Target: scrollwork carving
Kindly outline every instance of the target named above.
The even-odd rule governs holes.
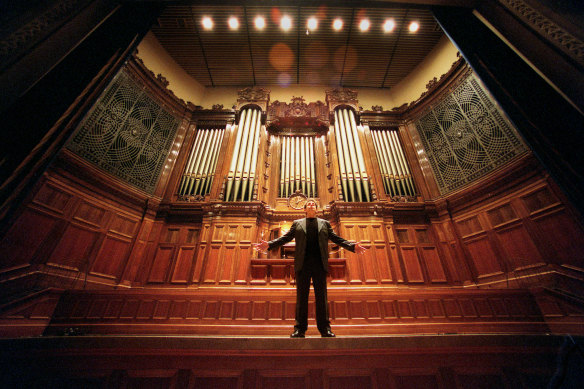
[[[255,88],[249,87],[238,91],[238,99],[241,100],[252,101],[265,100],[269,98],[270,91],[266,89],[262,88]]]
[[[579,39],[568,32],[539,12],[528,5],[525,1],[519,0],[499,0],[502,4],[529,25],[567,54],[578,61],[580,64],[584,64],[584,43]]]

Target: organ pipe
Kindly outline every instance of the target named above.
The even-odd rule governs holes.
[[[285,193],[284,187],[285,183],[285,178],[286,156],[285,158],[286,152],[286,144],[285,139],[282,139],[281,163],[280,166],[280,194],[281,194]],[[286,192],[286,196],[287,198],[287,194]]]
[[[239,125],[235,126],[236,136],[236,141],[234,146],[232,158],[229,171],[227,177],[227,183],[225,195],[225,200],[228,201],[230,200],[235,173],[241,142],[242,136],[241,125],[244,124],[247,119],[248,115],[248,110],[244,110],[241,115]]]
[[[302,137],[300,138],[296,138],[299,140],[300,148],[300,158],[297,162],[299,163],[300,167],[300,184],[302,192],[306,194],[307,193],[306,188],[306,172],[305,163],[307,156],[305,152],[305,139],[306,138]]]
[[[315,155],[314,138],[310,138],[310,149],[309,156],[310,162],[309,160],[311,175],[311,193],[313,197],[316,197],[316,188],[315,159]]]
[[[202,138],[200,135],[202,131],[198,131],[195,140],[195,144],[192,149],[185,170],[179,190],[179,194],[181,194],[185,191],[186,187],[190,181],[191,177],[190,175],[191,167],[196,156],[196,151],[199,149],[198,146]]]
[[[303,137],[305,154],[304,165],[306,173],[306,192],[305,192],[308,197],[312,197],[311,188],[311,182],[310,159],[310,146],[309,148],[310,140],[312,138],[304,138]]]
[[[241,181],[241,188],[242,198],[247,193],[247,189],[249,182],[250,178],[250,171],[251,161],[253,157],[254,151],[256,130],[257,128],[257,111],[254,111],[254,113],[251,124],[250,123],[248,142],[246,150],[245,155],[240,181]]]
[[[252,151],[253,151],[251,164],[250,171],[250,176],[247,196],[248,200],[252,200],[253,192],[254,187],[256,179],[255,172],[255,167],[257,163],[257,160],[259,152],[259,144],[261,127],[261,115],[256,122],[256,128],[255,135],[253,143]]]
[[[252,199],[254,185],[256,178],[256,167],[259,149],[259,138],[261,126],[261,110],[254,108],[247,108],[242,111],[240,122],[237,128],[237,135],[229,172],[227,176],[227,181],[224,199],[227,201],[248,201]]]
[[[396,131],[378,130],[371,131],[375,146],[382,175],[387,183],[385,185],[386,193],[392,197],[397,196],[415,196],[415,186],[402,148]]]
[[[394,141],[393,137],[392,137],[390,132],[386,132],[385,134],[389,142],[391,148],[390,151],[394,158],[395,163],[397,171],[399,175],[400,180],[400,184],[403,190],[403,193],[408,193],[408,189],[407,184],[405,179],[405,175],[401,160],[397,151],[397,146]]]
[[[206,147],[203,148],[202,153],[202,157],[199,163],[198,170],[197,168],[195,183],[194,187],[193,192],[198,192],[198,190],[206,176],[208,167],[208,162],[210,161],[211,153],[211,149],[216,133],[214,130],[209,130],[207,133],[207,138]]]
[[[281,166],[280,170],[281,174],[280,181],[281,185],[280,192],[280,197],[288,197],[299,190],[307,196],[312,197],[316,196],[316,185],[314,149],[313,137],[301,136],[281,136],[282,151],[281,154]]]
[[[300,160],[300,140],[298,137],[294,137],[294,152],[295,150],[294,159],[294,187],[293,191],[296,192],[299,188],[300,190],[300,164],[298,163]]]
[[[378,157],[379,164],[381,172],[382,180],[384,187],[385,193],[391,193],[390,185],[390,181],[388,173],[388,169],[386,164],[385,155],[381,153],[381,149],[380,148],[378,139],[376,131],[372,131],[371,134],[375,150]]]
[[[350,126],[354,144],[357,157],[357,161],[360,173],[361,181],[363,185],[364,189],[364,195],[367,202],[371,201],[370,197],[370,193],[369,182],[364,161],[362,149],[359,138],[358,133],[358,129],[353,111],[345,109],[344,112],[345,112],[344,116],[346,117],[348,112]]]
[[[240,186],[241,188],[245,159],[248,152],[249,154],[249,139],[250,127],[254,124],[257,115],[257,111],[253,110],[247,117],[252,120],[246,120],[243,130],[242,142],[241,147],[238,151],[239,155],[235,171],[233,192],[232,193],[233,201],[239,201]]]
[[[224,133],[224,129],[204,129],[198,131],[193,148],[186,166],[178,193],[179,196],[184,197],[198,195],[204,196],[209,193],[211,186],[211,182],[217,163],[218,154]]]
[[[209,168],[209,173],[207,181],[203,189],[204,193],[209,193],[211,188],[215,173],[218,159],[218,156],[223,135],[223,130],[219,130],[217,138],[215,144],[213,148],[213,156],[210,169]]]
[[[285,163],[285,197],[287,197],[291,194],[289,192],[290,182],[290,175],[289,177],[290,169],[290,164],[291,146],[290,137],[286,137],[285,139],[284,137],[284,143],[286,144]]]
[[[335,109],[335,135],[337,143],[337,151],[341,176],[341,184],[344,197],[347,201],[371,201],[370,186],[363,154],[358,132],[359,131],[353,111],[345,108]]]
[[[398,135],[396,131],[392,131],[391,134],[394,138],[394,142],[396,145],[396,149],[400,159],[402,165],[402,169],[404,174],[407,185],[409,189],[409,194],[414,197],[415,191],[412,176],[410,172],[403,150],[399,141]]]
[[[339,162],[339,166],[341,178],[341,184],[343,192],[345,199],[347,199],[348,187],[348,182],[347,178],[346,167],[344,161],[341,137],[340,134],[340,128],[339,124],[338,115],[335,111],[335,125],[334,123],[335,131],[335,137],[337,145],[337,154]]]

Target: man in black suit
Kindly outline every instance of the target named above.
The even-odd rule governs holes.
[[[349,242],[334,233],[328,221],[316,217],[317,207],[315,200],[308,200],[305,205],[306,218],[295,220],[287,233],[276,239],[269,242],[263,241],[253,245],[255,249],[265,251],[282,245],[294,239],[296,243],[294,265],[296,276],[296,322],[291,338],[303,338],[307,329],[308,311],[308,298],[311,278],[313,282],[315,297],[317,327],[322,337],[335,337],[331,330],[328,312],[327,290],[328,256],[329,258],[328,245],[329,239],[340,246],[359,254],[363,253],[366,249],[360,242],[356,243]]]

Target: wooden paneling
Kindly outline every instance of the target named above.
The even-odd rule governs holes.
[[[473,210],[467,210],[464,215],[454,217],[454,222],[462,243],[475,279],[484,281],[501,279],[502,273],[519,272],[526,269],[541,268],[550,264],[557,264],[582,272],[584,260],[584,232],[581,225],[571,216],[568,210],[555,195],[548,183],[541,181],[509,193],[493,201],[477,204]]]
[[[26,209],[17,221],[8,232],[0,244],[0,258],[2,258],[0,265],[0,272],[8,271],[31,263],[34,259],[35,254],[48,239],[53,229],[59,220],[52,215],[32,209]]]
[[[130,253],[130,248],[139,228],[139,210],[134,213],[109,200],[105,199],[85,188],[79,188],[56,174],[49,176],[40,187],[32,200],[25,208],[0,245],[0,251],[11,254],[4,256],[3,267],[31,263],[48,264],[47,272],[53,272],[50,267],[73,272],[89,272],[92,277],[89,281],[101,278],[102,282],[116,282],[121,276]]]
[[[428,388],[546,388],[553,378],[564,337],[546,335],[517,336],[427,335],[420,337],[361,337],[337,339],[312,339],[266,338],[178,337],[168,336],[137,339],[133,337],[69,337],[56,340],[48,338],[3,341],[0,362],[10,367],[3,376],[3,388],[29,387],[181,388],[246,389],[271,388],[291,389],[308,388],[375,388],[411,389]],[[578,387],[581,382],[580,374],[569,368],[562,377],[564,387]],[[572,354],[565,356],[570,366],[577,366],[578,356]]]
[[[57,333],[65,328],[83,328],[86,332],[125,333],[187,333],[256,334],[287,333],[294,324],[295,293],[293,287],[276,290],[258,290],[252,294],[242,291],[238,293],[227,287],[222,290],[218,289],[189,293],[173,291],[141,292],[136,291],[98,292],[70,292],[64,295],[57,308],[48,333]],[[350,292],[345,288],[331,287],[328,292],[331,319],[334,328],[343,333],[372,333],[465,332],[515,331],[519,330],[548,331],[537,302],[528,292],[519,290],[465,290],[455,289],[428,291],[421,290],[403,291],[395,290],[390,297],[383,291],[370,291]],[[555,300],[538,297],[547,317],[576,318],[583,315],[582,309],[567,309],[566,303],[560,307]],[[312,324],[314,319],[313,293],[310,295],[309,316]]]

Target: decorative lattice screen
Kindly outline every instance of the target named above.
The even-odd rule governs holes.
[[[500,109],[485,91],[474,75],[470,74],[457,88],[434,107],[427,110],[415,123],[434,173],[441,193],[448,193],[484,176],[495,169],[528,150]]]
[[[160,176],[162,168],[175,136],[180,121],[149,96],[145,90],[123,70],[114,79],[82,122],[66,148],[103,169],[109,173],[149,193],[153,192]]]

